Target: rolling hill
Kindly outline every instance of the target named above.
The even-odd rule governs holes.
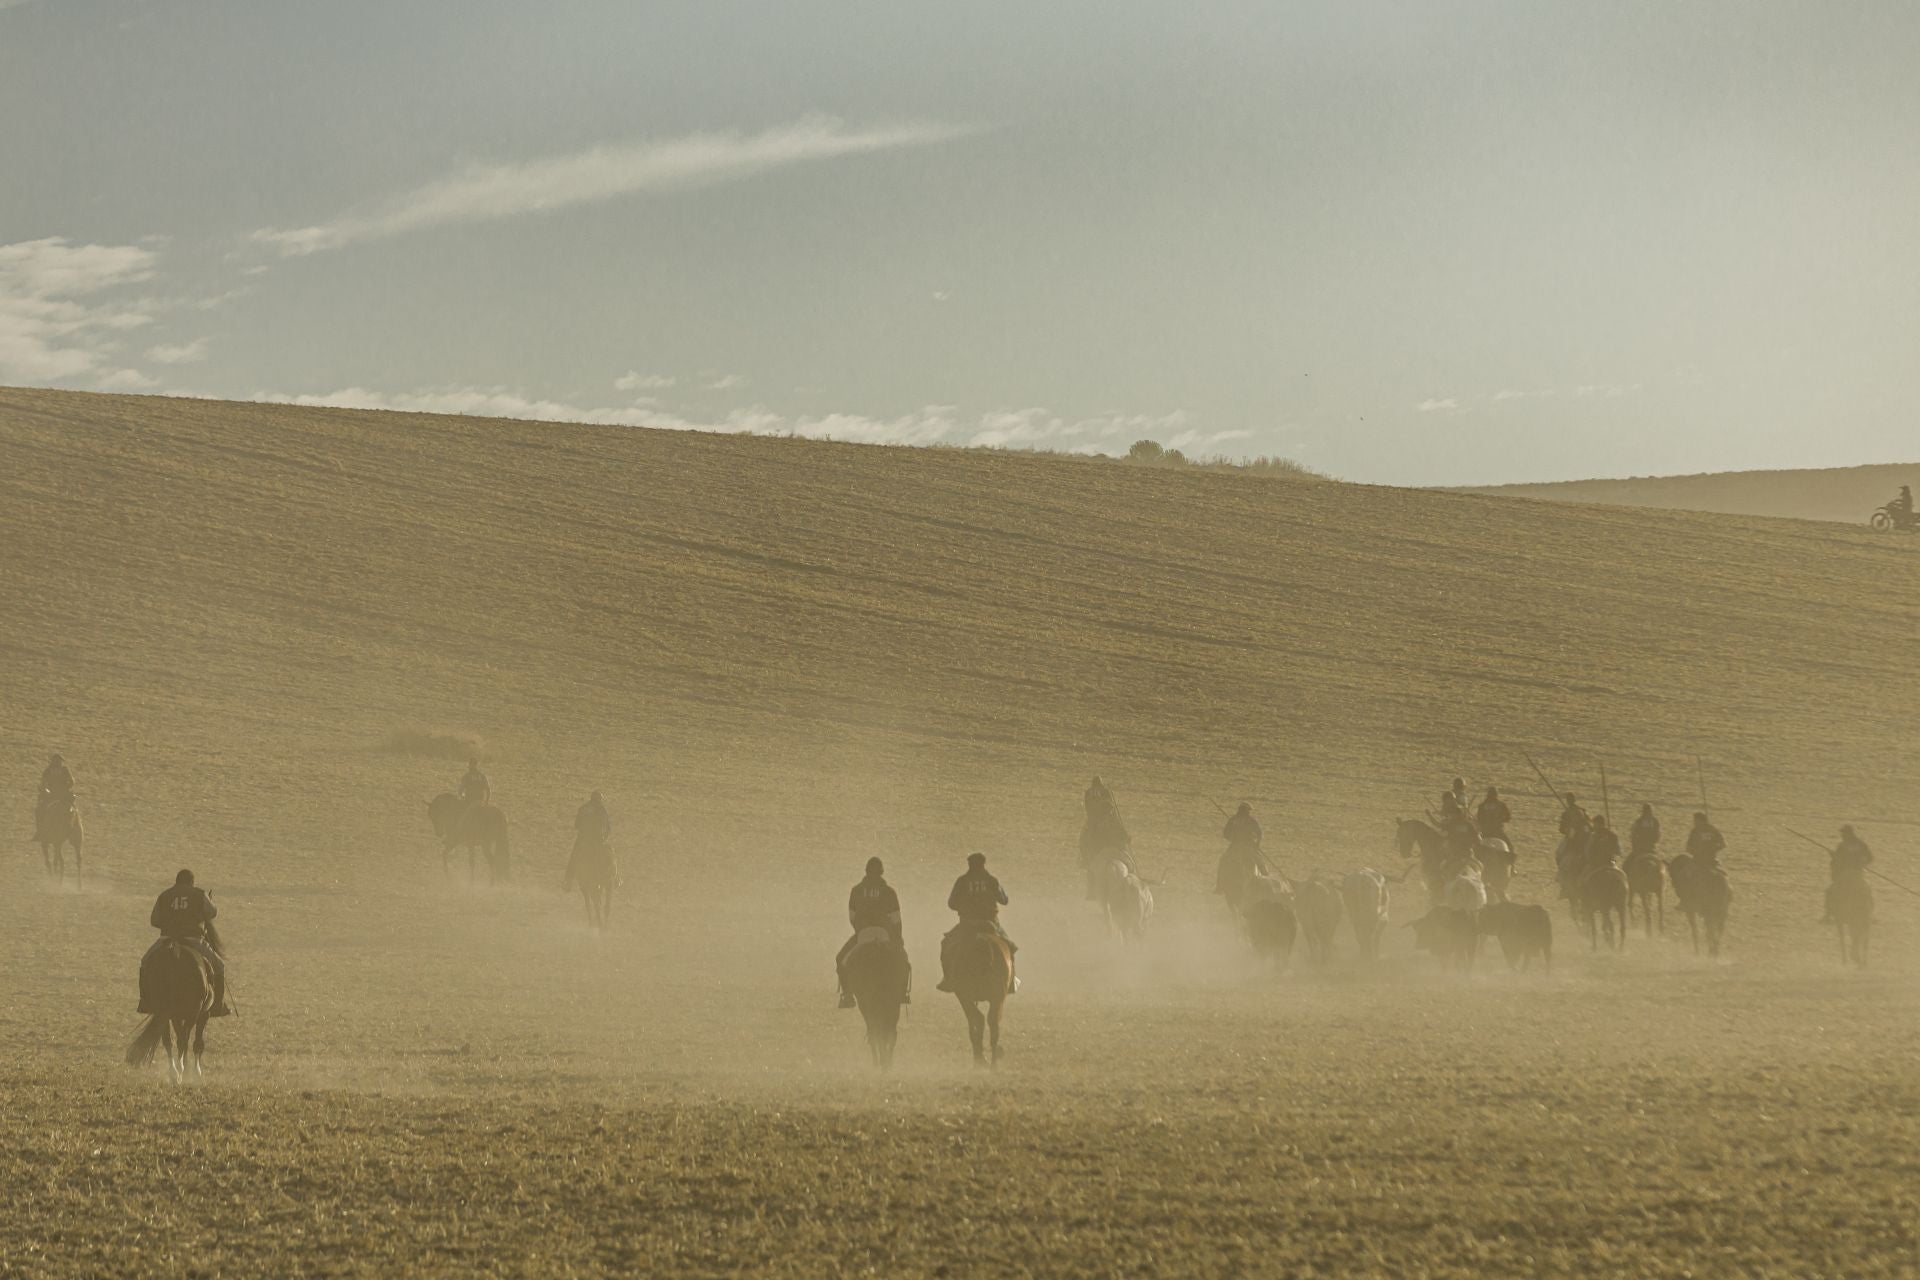
[[[1920,689],[1912,677],[1920,567],[1906,542],[1839,525],[1154,469],[1067,458],[14,389],[0,390],[0,738],[21,838],[44,755],[62,750],[77,774],[89,831],[85,892],[53,888],[24,839],[0,868],[0,962],[13,977],[0,1066],[0,1272],[593,1274],[1387,1271],[1436,1275],[1735,1270],[1897,1275],[1912,1255],[1914,912],[1889,890],[1873,971],[1842,971],[1817,920],[1825,859],[1787,833],[1858,822],[1895,878],[1908,878]],[[1392,865],[1391,822],[1429,806],[1454,773],[1512,793],[1523,897],[1546,901],[1553,808],[1529,761],[1619,816],[1651,801],[1677,836],[1705,784],[1738,887],[1729,959],[1708,964],[1675,932],[1594,953],[1556,906],[1561,948],[1551,975],[1438,974],[1396,926],[1384,961],[1262,981],[1210,892],[1222,803],[1250,799],[1289,874]],[[213,1026],[209,1088],[168,1092],[120,1067],[149,903],[182,865],[216,888],[243,1016]],[[946,890],[972,848],[1005,880],[1027,988],[1010,1003],[1006,1068],[973,1074],[957,1011],[933,990]],[[848,888],[875,854],[902,895],[919,984],[895,1076],[876,1081],[830,986]],[[1147,946],[1121,952],[1079,897],[1079,791],[1096,772],[1114,786],[1161,904]],[[424,810],[478,752],[514,828],[515,883],[494,890],[443,872]],[[558,892],[576,805],[594,788],[612,810],[625,875],[604,937]],[[1412,885],[1396,889],[1395,926],[1424,907]]]
[[[1886,464],[1840,468],[1729,472],[1691,475],[1588,480],[1475,488],[1464,491],[1496,496],[1537,498],[1545,500],[1824,521],[1863,526],[1873,511],[1892,497],[1901,485],[1920,483],[1920,464]]]

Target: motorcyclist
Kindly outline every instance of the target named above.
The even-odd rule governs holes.
[[[894,945],[904,949],[901,909],[897,893],[885,880],[883,862],[874,856],[866,862],[864,878],[854,886],[849,896],[848,914],[853,933],[836,956],[836,972],[839,984],[839,1008],[853,1008],[857,1003],[845,986],[845,964],[857,946],[861,932],[871,928],[885,928]],[[903,1003],[910,1003],[911,981],[909,966],[908,994]]]
[[[1886,505],[1889,512],[1904,520],[1911,520],[1914,515],[1914,500],[1909,486],[1902,484],[1899,489],[1897,496]]]
[[[150,915],[150,925],[160,931],[160,937],[149,951],[141,966],[142,988],[139,1012],[153,1014],[146,979],[147,960],[164,944],[170,941],[182,943],[192,948],[208,961],[212,970],[214,1003],[209,1016],[226,1016],[232,1012],[226,1001],[226,969],[220,939],[213,922],[217,913],[209,892],[196,886],[191,870],[180,870],[173,886],[160,894]]]

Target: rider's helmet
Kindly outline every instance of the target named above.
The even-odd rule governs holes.
[[[601,793],[596,790],[590,793],[590,802],[597,805],[603,803]]]
[[[1495,786],[1489,785],[1486,790],[1486,799],[1491,800],[1498,800],[1499,794]]]
[[[191,887],[194,883],[194,876],[191,870],[183,869],[178,872],[176,879],[176,887]]]
[[[1841,826],[1840,830],[1841,834],[1844,839],[1851,839],[1855,838],[1855,831],[1852,825],[1849,824]]]
[[[1465,784],[1463,779],[1459,777],[1455,777],[1452,781],[1451,786],[1451,790],[1456,791],[1465,791]]]
[[[1245,816],[1250,816],[1251,811],[1249,802],[1241,802],[1238,807],[1237,811],[1238,815]]]
[[[58,765],[64,763],[62,754],[54,753],[50,758],[49,765]]]
[[[880,857],[870,857],[866,864],[865,871],[868,878],[880,878],[883,874],[883,865]]]
[[[1705,825],[1708,821],[1708,815],[1703,811],[1695,813],[1693,818],[1695,825]]]
[[[975,852],[968,855],[967,862],[970,870],[979,870],[984,868],[986,860],[984,853]]]
[[[1604,815],[1596,815],[1593,819],[1593,825],[1596,830],[1604,831],[1608,829],[1608,821]]]
[[[1651,815],[1652,811],[1652,807],[1650,803],[1642,803],[1641,813],[1644,815]]]

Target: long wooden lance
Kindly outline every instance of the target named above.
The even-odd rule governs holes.
[[[1866,866],[1863,870],[1898,889],[1915,896],[1920,896],[1919,892],[1879,872],[1870,866]],[[1836,852],[1818,840],[1790,828],[1783,828],[1791,834],[1820,848],[1831,856]]]
[[[1603,811],[1606,815],[1609,827],[1612,826],[1606,769],[1602,761],[1599,768],[1603,794]]]
[[[1523,756],[1527,759],[1537,776],[1553,798],[1564,804],[1564,798],[1561,792],[1551,781],[1529,753],[1523,752]]]

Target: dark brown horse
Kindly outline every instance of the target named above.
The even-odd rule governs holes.
[[[566,887],[570,888],[577,883],[583,896],[590,927],[603,930],[607,922],[612,892],[617,881],[612,851],[608,841],[583,838],[578,841],[567,871]]]
[[[1707,953],[1712,959],[1719,956],[1733,897],[1727,875],[1721,867],[1702,863],[1690,854],[1683,853],[1667,861],[1666,867],[1680,910],[1686,915],[1694,953],[1698,955],[1701,948],[1701,924],[1705,926]]]
[[[82,874],[83,827],[76,799],[70,796],[64,805],[55,804],[36,814],[36,842],[40,844],[47,873],[64,884],[64,850],[69,844],[73,851],[76,876],[76,888],[80,886]]]
[[[990,1032],[991,1060],[996,1065],[1001,1058],[1000,1029],[1004,1002],[1011,991],[1014,973],[1013,958],[1008,942],[989,927],[958,935],[948,944],[947,965],[950,986],[966,1016],[976,1065],[988,1065],[987,1049]]]
[[[142,964],[146,976],[142,986],[149,996],[149,1007],[154,1010],[128,1047],[125,1061],[132,1066],[150,1065],[159,1046],[166,1047],[169,1079],[175,1083],[203,1077],[204,1029],[214,1005],[212,964],[190,945],[171,940],[163,942]]]
[[[885,928],[864,930],[844,966],[844,986],[855,1000],[865,1023],[867,1039],[874,1066],[886,1071],[892,1065],[902,1007],[907,997],[911,971],[905,949],[895,942]]]
[[[1629,894],[1627,876],[1618,865],[1609,861],[1589,871],[1581,880],[1576,891],[1575,904],[1593,947],[1597,951],[1602,929],[1610,949],[1623,951],[1628,930]]]
[[[1659,932],[1664,933],[1664,901],[1667,878],[1665,865],[1654,853],[1635,853],[1629,855],[1621,867],[1627,878],[1632,905],[1637,905],[1642,916],[1645,935],[1651,938],[1655,932],[1655,913],[1657,907]]]
[[[450,855],[455,848],[465,848],[468,854],[470,883],[476,876],[476,853],[485,857],[490,873],[490,883],[501,883],[509,878],[508,826],[502,810],[490,805],[473,805],[450,793],[443,793],[428,804],[429,817],[436,834],[443,844],[443,872],[450,871]]]

